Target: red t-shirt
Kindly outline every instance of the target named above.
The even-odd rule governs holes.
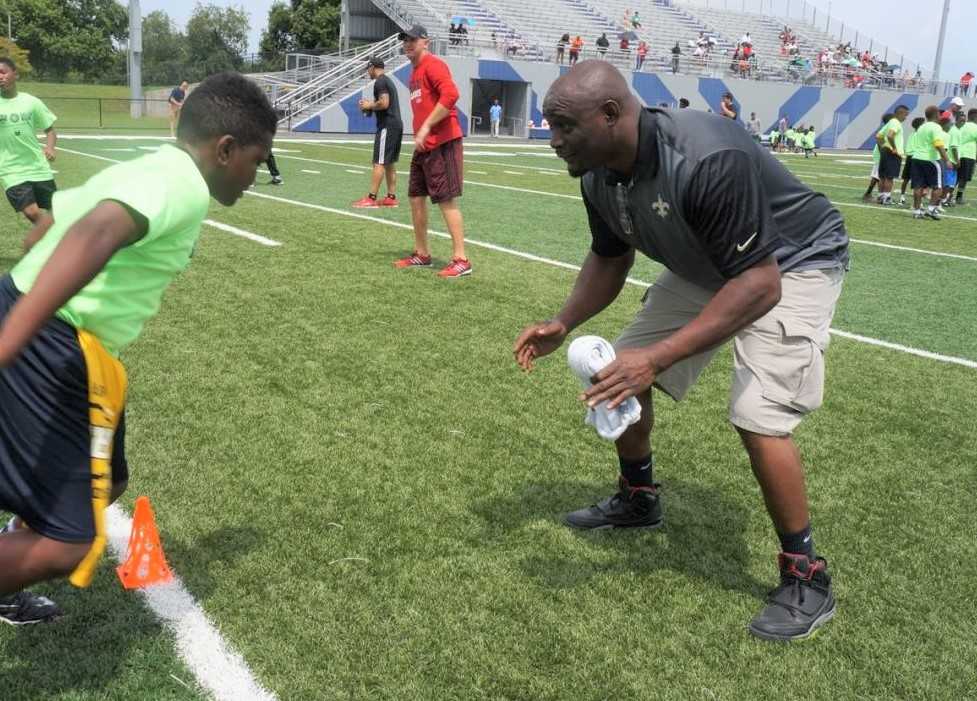
[[[416,134],[438,103],[450,110],[449,115],[431,128],[431,132],[425,143],[426,148],[430,150],[442,144],[463,137],[455,106],[459,96],[459,92],[452,78],[447,64],[440,58],[431,54],[426,54],[412,72],[409,83],[410,91],[410,100],[413,113],[413,127]]]

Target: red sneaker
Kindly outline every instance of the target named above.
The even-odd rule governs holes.
[[[375,199],[368,196],[366,196],[361,199],[354,202],[350,205],[354,208],[378,208],[382,205]]]
[[[423,256],[414,251],[410,256],[405,257],[394,262],[394,267],[398,269],[402,269],[414,267],[431,267],[432,263],[432,259],[431,256]]]
[[[384,199],[379,202],[380,206],[385,207],[399,207],[399,200],[395,197],[393,197],[388,194]]]
[[[472,274],[472,267],[468,259],[454,258],[449,265],[444,268],[439,272],[439,276],[443,278],[455,278]]]

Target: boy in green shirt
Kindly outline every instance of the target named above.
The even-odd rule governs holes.
[[[804,155],[807,160],[812,153],[816,158],[818,154],[815,149],[816,144],[815,127],[811,126],[801,134],[801,146],[804,151]]]
[[[22,590],[33,583],[68,575],[75,586],[87,586],[105,546],[104,508],[125,490],[128,472],[124,451],[126,374],[117,354],[140,335],[143,326],[157,311],[164,291],[175,276],[188,265],[212,196],[227,207],[234,204],[254,181],[258,165],[268,158],[278,118],[259,87],[234,72],[210,76],[185,101],[177,131],[177,142],[135,160],[111,166],[80,187],[55,194],[51,215],[43,217],[30,236],[33,246],[9,274],[0,278],[0,508],[17,516],[0,537],[0,617],[10,623],[34,623],[61,615],[55,603]]]
[[[873,164],[869,186],[863,195],[862,202],[870,202],[872,198],[872,194],[874,189],[879,182],[879,172],[881,156],[878,141],[878,131],[876,134],[876,142],[872,152]],[[882,115],[881,126],[886,124],[894,117],[893,113],[886,113]]]
[[[879,169],[879,193],[878,204],[885,206],[891,204],[891,193],[895,178],[899,176],[901,169],[904,145],[903,128],[902,126],[910,111],[906,105],[898,105],[894,111],[893,115],[876,134],[880,154]]]
[[[53,126],[57,118],[37,97],[17,91],[18,74],[15,62],[8,57],[0,57],[0,181],[14,210],[22,213],[33,225],[39,222],[44,210],[50,210],[52,197],[57,188],[49,162],[55,160],[56,135]],[[43,150],[36,136],[37,131],[45,131],[46,140]]]
[[[922,124],[916,133],[915,149],[912,154],[911,179],[914,192],[914,207],[913,214],[915,219],[921,219],[925,217],[936,220],[941,218],[938,207],[942,193],[943,183],[943,175],[949,164],[949,156],[946,150],[946,135],[939,123],[940,113],[938,106],[932,105],[925,109],[926,122]],[[927,189],[931,191],[930,204],[924,212],[921,207],[924,194]]]
[[[957,184],[957,170],[959,162],[958,148],[959,144],[959,130],[956,125],[954,116],[941,116],[940,124],[946,135],[946,150],[949,157],[948,167],[944,173],[943,191],[940,204],[942,208],[953,206],[953,193]]]
[[[977,109],[970,109],[966,116],[966,120],[961,125],[958,120],[959,131],[959,150],[960,160],[956,200],[956,204],[964,204],[964,192],[967,185],[973,177],[977,163]]]
[[[903,206],[906,204],[906,191],[911,179],[911,166],[916,145],[916,141],[917,133],[921,125],[925,123],[925,119],[921,117],[916,117],[911,124],[914,132],[907,140],[905,150],[906,155],[901,176],[901,195],[899,204]]]

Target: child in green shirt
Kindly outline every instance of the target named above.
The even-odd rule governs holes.
[[[224,73],[209,77],[186,100],[178,125],[177,142],[135,160],[111,166],[80,187],[54,194],[52,214],[43,216],[29,237],[30,250],[9,274],[0,278],[0,508],[16,515],[0,537],[0,617],[17,624],[48,620],[61,614],[55,603],[22,590],[37,582],[69,575],[75,586],[87,586],[105,546],[104,508],[124,491],[129,473],[124,453],[126,373],[117,354],[140,335],[143,325],[156,313],[167,285],[188,265],[212,196],[227,207],[234,204],[253,183],[258,165],[268,158],[278,119],[261,89],[237,73]]]

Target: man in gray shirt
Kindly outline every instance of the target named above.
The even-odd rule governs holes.
[[[643,109],[618,71],[605,62],[583,62],[553,84],[542,107],[552,132],[551,144],[574,177],[582,177],[582,191],[592,234],[591,249],[567,302],[553,319],[527,326],[514,344],[515,359],[525,369],[560,346],[569,332],[607,307],[621,292],[637,250],[667,267],[646,294],[642,309],[616,342],[617,359],[593,377],[594,386],[583,395],[589,407],[606,401],[611,409],[633,395],[640,400],[643,416],[616,441],[620,470],[619,491],[599,503],[567,515],[567,524],[577,528],[657,527],[663,523],[659,487],[652,479],[652,386],[680,401],[720,346],[732,338],[734,358],[729,417],[745,447],[782,547],[778,561],[781,581],[749,628],[762,638],[787,640],[807,637],[834,615],[835,605],[825,560],[816,554],[811,533],[803,466],[791,434],[803,418],[821,405],[829,328],[848,264],[848,239],[842,218],[825,197],[808,189],[733,121],[699,111]]]

